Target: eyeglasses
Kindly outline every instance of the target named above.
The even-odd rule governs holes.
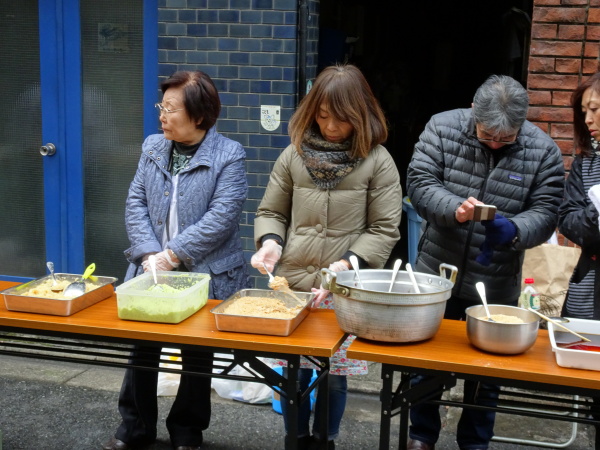
[[[487,139],[481,138],[477,136],[477,140],[483,143],[493,143],[507,145],[511,145],[516,143],[518,141],[514,140],[508,141],[491,139]]]
[[[516,134],[509,136],[512,140],[506,140],[491,138],[482,138],[478,135],[481,133],[488,135],[491,135],[482,130],[481,131],[477,125],[476,127],[476,131],[475,136],[477,140],[483,143],[498,144],[507,145],[511,145],[517,143],[516,138],[517,134]]]
[[[160,103],[156,103],[155,106],[159,114],[159,116],[163,114],[164,113],[167,115],[175,112],[184,110],[184,108],[177,109],[171,110],[165,107]]]

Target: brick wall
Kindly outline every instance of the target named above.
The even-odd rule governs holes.
[[[218,88],[222,104],[222,112],[217,124],[218,132],[241,143],[247,151],[247,172],[249,191],[240,226],[247,261],[254,252],[253,231],[254,217],[276,158],[289,143],[287,124],[296,106],[298,91],[298,60],[297,56],[298,0],[159,0],[159,78],[164,78],[179,70],[201,70],[209,74]],[[308,4],[309,14],[306,76],[310,79],[316,76],[318,31],[318,0],[309,0]],[[266,131],[260,124],[260,105],[278,105],[281,109],[281,125],[274,131]],[[266,278],[253,269],[251,273],[258,288],[266,286]]]
[[[552,137],[561,149],[566,170],[570,169],[576,150],[573,142],[572,113],[570,106],[570,97],[573,90],[583,79],[598,70],[600,30],[600,0],[534,0],[529,64],[528,85],[530,100],[529,120],[538,125]],[[559,235],[559,243],[565,244],[565,236]]]
[[[598,69],[600,29],[600,0],[534,0],[529,64],[528,85],[530,101],[529,119],[549,134],[562,149],[566,170],[570,168],[575,151],[573,143],[572,116],[570,105],[570,96],[574,88],[584,79]]]

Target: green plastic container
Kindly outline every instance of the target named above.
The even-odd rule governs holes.
[[[183,272],[157,272],[157,284],[155,285],[152,273],[146,273],[130,280],[117,287],[116,292],[119,318],[127,320],[167,323],[179,323],[198,311],[207,303],[208,297],[210,276],[207,274]]]

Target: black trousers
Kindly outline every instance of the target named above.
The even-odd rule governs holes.
[[[158,372],[152,370],[134,369],[127,369],[120,392],[118,408],[123,420],[118,428],[115,437],[131,446],[146,445],[156,441],[158,410],[157,403],[157,390]],[[200,446],[203,440],[202,431],[209,427],[211,412],[211,378],[182,374],[178,391],[176,397],[166,420],[166,424],[173,446]],[[182,349],[182,366],[184,370],[192,365],[197,369],[202,367],[206,373],[212,373],[212,354],[200,353]],[[160,348],[139,347],[132,354],[132,360],[138,364],[150,367],[158,367],[160,360]]]

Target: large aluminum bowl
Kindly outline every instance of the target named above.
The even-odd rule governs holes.
[[[343,331],[365,339],[388,342],[412,342],[425,340],[434,336],[439,329],[445,311],[446,301],[450,297],[457,271],[455,266],[443,264],[440,267],[440,276],[416,272],[415,277],[421,293],[415,293],[407,271],[399,271],[395,278],[392,291],[388,293],[392,278],[392,270],[374,270],[370,269],[360,270],[361,288],[353,270],[336,273],[322,268],[322,283],[325,288],[332,292],[337,320],[340,327]],[[447,269],[450,273],[450,279],[444,278]]]
[[[488,305],[491,315],[500,314],[516,316],[522,319],[525,323],[508,323],[490,322],[485,319],[487,316],[483,305],[476,305],[466,309],[467,336],[472,345],[482,350],[494,353],[511,355],[526,352],[535,342],[538,334],[539,324],[539,318],[536,314],[521,308],[503,305]]]

